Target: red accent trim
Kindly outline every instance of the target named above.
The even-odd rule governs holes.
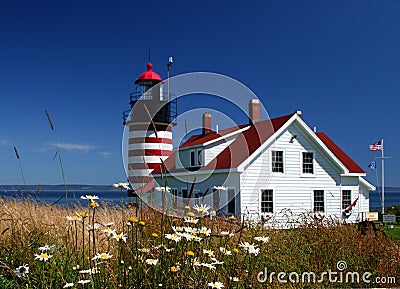
[[[169,156],[173,153],[172,152],[171,150],[166,150],[148,149],[141,149],[136,150],[129,150],[128,152],[128,156]]]
[[[129,170],[142,169],[159,169],[161,164],[161,162],[159,163],[134,163],[128,164],[128,168]]]
[[[134,183],[141,183],[145,184],[150,182],[154,180],[155,179],[151,176],[130,176],[128,177],[129,181],[129,182]]]
[[[172,139],[168,138],[158,138],[149,137],[145,138],[130,138],[129,140],[129,144],[147,143],[157,143],[172,144]]]
[[[151,123],[147,123],[149,124],[130,124],[129,127],[129,131],[149,131],[153,133],[154,133],[153,127]],[[155,126],[157,130],[157,132],[164,131],[172,132],[172,126],[168,124],[163,124],[155,123]]]

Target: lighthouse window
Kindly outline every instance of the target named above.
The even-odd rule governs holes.
[[[351,190],[342,190],[342,209],[345,209],[351,205]]]
[[[284,172],[283,157],[283,151],[272,151],[272,172],[277,172],[282,173]]]

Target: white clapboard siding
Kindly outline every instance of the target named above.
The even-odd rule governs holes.
[[[276,213],[284,209],[289,208],[295,213],[299,213],[313,209],[313,189],[320,189],[325,191],[325,214],[335,213],[340,214],[341,194],[340,187],[340,171],[337,166],[332,163],[319,147],[312,142],[297,125],[292,124],[263,152],[247,167],[241,177],[241,186],[242,210],[252,210],[260,212],[260,198],[262,189],[274,189],[274,212]],[[280,150],[284,151],[284,174],[271,173],[270,154],[271,150]],[[314,176],[302,176],[302,157],[301,153],[305,151],[314,152]],[[294,135],[296,135],[295,139],[291,140]]]
[[[207,165],[215,158],[227,147],[237,138],[238,134],[227,138],[211,144],[205,147],[204,154],[204,158],[205,166]]]

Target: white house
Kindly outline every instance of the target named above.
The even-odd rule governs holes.
[[[315,132],[305,123],[300,112],[259,122],[259,101],[253,100],[250,104],[250,123],[244,125],[221,130],[217,132],[211,130],[211,115],[206,112],[203,116],[203,130],[202,134],[192,136],[169,156],[161,167],[155,169],[152,173],[158,184],[168,185],[172,191],[171,201],[178,207],[188,202],[207,203],[222,214],[242,215],[266,219],[280,215],[289,209],[294,216],[310,211],[318,217],[331,216],[351,222],[359,221],[369,210],[369,191],[376,188],[364,179],[365,172],[323,132]],[[217,189],[213,186],[223,186],[227,189]]]

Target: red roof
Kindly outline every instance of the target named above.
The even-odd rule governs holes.
[[[218,138],[222,136],[224,136],[230,133],[238,130],[247,126],[248,125],[241,125],[241,126],[229,128],[227,129],[221,130],[217,133],[213,131],[214,132],[207,133],[206,135],[200,134],[194,135],[192,136],[183,143],[180,147],[181,148],[202,144],[206,143],[207,142]]]
[[[251,155],[278,130],[294,115],[287,115],[278,118],[257,122],[243,132],[227,147],[214,159],[204,167],[201,167],[200,170],[214,170],[236,168],[242,163]],[[339,160],[343,163],[350,173],[365,173],[360,167],[323,132],[316,132],[317,136]],[[245,125],[220,131],[218,134],[214,132],[206,135],[196,135],[189,138],[180,148],[182,148],[205,143],[239,129],[247,126]],[[162,169],[159,167],[152,172],[152,174],[158,174],[168,172],[185,172],[187,169],[175,169],[176,151],[166,161]]]
[[[148,81],[161,82],[162,80],[162,79],[157,73],[152,70],[153,65],[149,62],[147,65],[147,71],[143,72],[138,78],[135,82],[135,84],[136,84],[143,81]]]
[[[274,119],[258,122],[250,126],[250,128],[243,132],[227,147],[214,159],[206,166],[199,169],[202,170],[228,169],[237,167],[245,160],[263,143],[288,121],[292,115],[286,115],[288,116],[279,117]],[[238,129],[246,127],[248,125],[244,125],[220,131],[218,134],[214,133],[211,133],[204,136],[200,135],[193,136],[186,141],[180,148],[204,143],[213,139],[215,139],[222,135],[225,135]],[[175,168],[175,163],[176,153],[174,152],[165,162],[165,167],[163,168],[163,172],[170,171],[178,172],[179,170]],[[152,174],[161,174],[161,168],[153,170]],[[235,156],[233,159],[230,157]]]
[[[363,169],[353,160],[339,147],[324,133],[322,132],[315,132],[318,137],[328,148],[345,166],[349,171],[351,173],[365,173]]]

